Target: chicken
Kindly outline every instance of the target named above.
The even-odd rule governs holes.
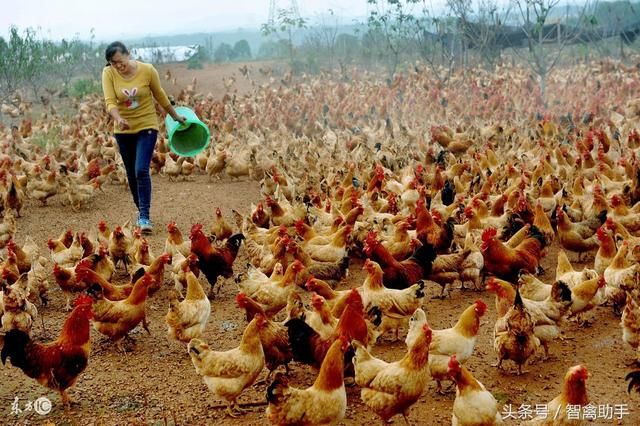
[[[555,232],[551,225],[549,218],[546,213],[539,199],[534,209],[534,215],[533,226],[537,227],[544,236],[545,238],[545,245],[550,245],[553,241],[555,237]]]
[[[537,273],[541,256],[541,252],[544,247],[545,241],[544,237],[536,227],[533,226],[529,228],[528,235],[519,245],[514,248],[509,247],[497,239],[495,228],[488,228],[482,232],[482,239],[483,243],[481,249],[484,259],[485,270],[489,273],[510,281],[515,281],[520,271],[524,270],[531,273]]]
[[[640,306],[636,298],[632,293],[628,292],[626,294],[626,302],[622,314],[620,324],[622,331],[622,339],[636,351],[635,361],[640,363]]]
[[[26,274],[23,274],[13,285],[6,287],[4,291],[0,293],[2,299],[0,306],[3,312],[0,312],[2,328],[6,333],[12,330],[19,330],[29,335],[38,313],[38,311],[34,304],[28,300],[29,290]]]
[[[86,260],[90,264],[90,268],[107,281],[111,280],[115,271],[115,265],[109,254],[108,248],[106,244],[101,244],[98,248],[98,252],[90,255],[81,260]]]
[[[178,296],[175,291],[170,292],[169,299],[169,309],[165,319],[168,327],[167,332],[170,338],[187,343],[194,338],[199,338],[204,331],[210,315],[211,309],[210,301],[206,296],[197,278],[191,271],[187,270],[186,273],[187,290],[184,300],[178,302]]]
[[[550,295],[552,286],[541,281],[533,275],[528,273],[522,273],[519,278],[518,282],[519,286],[519,291],[524,298],[540,301],[545,300]]]
[[[170,261],[171,256],[167,253],[163,253],[154,259],[149,266],[143,265],[132,273],[132,280],[141,274],[146,273],[152,277],[152,282],[148,289],[148,295],[153,296],[162,286],[164,282],[164,271],[165,267]]]
[[[429,369],[430,345],[432,341],[432,331],[426,323],[412,322],[412,327],[409,332],[412,337],[411,343],[405,356],[396,362],[388,363],[375,357],[358,341],[353,343],[356,350],[354,362],[356,383],[361,387],[361,398],[365,405],[376,413],[386,423],[395,415],[402,414],[408,424],[408,417],[410,408],[420,397],[429,381]]]
[[[279,262],[275,267],[271,277],[263,273],[258,269],[249,266],[245,279],[238,283],[239,290],[252,298],[257,292],[270,292],[272,288],[276,291],[283,288],[291,283],[295,283],[297,274],[303,269],[303,264],[297,260],[297,263],[293,262],[289,264],[283,276],[279,272],[282,266]],[[296,264],[295,268],[292,266]]]
[[[144,274],[134,285],[131,293],[126,299],[118,301],[110,301],[104,297],[101,291],[93,294],[96,301],[93,306],[94,312],[94,317],[93,326],[99,332],[114,341],[121,351],[121,339],[142,322],[144,328],[148,332],[145,310],[148,288],[154,279],[148,274]]]
[[[219,399],[227,401],[227,413],[232,417],[236,417],[236,413],[232,409],[233,405],[236,412],[240,410],[236,403],[236,399],[245,388],[252,385],[264,367],[265,363],[264,353],[259,337],[259,330],[265,326],[266,322],[264,317],[256,316],[244,330],[240,344],[237,348],[222,352],[211,350],[208,344],[199,339],[193,339],[188,343],[187,350],[197,373],[202,376],[204,382],[212,393]]]
[[[65,308],[69,311],[71,307],[70,303],[71,299],[71,293],[76,292],[80,292],[84,290],[88,287],[85,282],[77,282],[75,274],[75,268],[66,268],[61,266],[56,263],[53,267],[53,275],[56,282],[62,290],[66,300]]]
[[[411,243],[411,237],[407,231],[411,225],[406,221],[401,221],[395,225],[394,235],[393,235],[392,239],[383,241],[382,244],[396,260],[401,261],[409,257],[415,249]]]
[[[584,419],[581,415],[576,419],[572,419],[571,412],[567,409],[569,405],[583,407],[588,405],[589,401],[586,388],[586,382],[589,376],[587,368],[581,365],[577,365],[568,369],[564,378],[564,382],[561,393],[546,405],[548,413],[553,413],[553,415],[539,416],[522,424],[532,426],[546,426],[577,425],[584,423]]]
[[[345,225],[336,232],[329,243],[325,244],[314,244],[309,242],[304,245],[303,248],[313,260],[321,262],[337,262],[343,259],[347,254],[347,243],[348,237],[352,230],[352,225]]]
[[[365,320],[362,299],[357,289],[352,289],[347,298],[346,305],[333,334],[330,338],[324,339],[300,318],[294,318],[284,323],[288,330],[289,340],[292,349],[294,360],[320,368],[328,350],[333,341],[340,336],[346,336],[349,341],[356,340],[367,346],[375,342],[376,336]]]
[[[17,230],[17,223],[14,215],[13,210],[9,210],[4,213],[4,217],[0,225],[0,248],[3,248],[10,240],[14,238]]]
[[[35,379],[42,385],[58,391],[65,406],[70,404],[70,399],[66,392],[76,381],[78,377],[85,369],[87,365],[91,346],[89,321],[92,317],[92,299],[82,294],[76,299],[74,308],[65,322],[58,338],[50,343],[39,343],[32,341],[28,334],[19,330],[13,330],[8,332],[4,339],[4,344],[0,355],[3,365],[9,358],[13,366],[20,368],[28,377]]]
[[[297,260],[290,264],[283,278],[279,281],[270,281],[262,285],[252,294],[247,296],[262,306],[267,316],[271,317],[278,313],[281,309],[285,307],[290,293],[295,290],[295,283],[296,277],[304,268],[301,262]]]
[[[216,208],[215,213],[215,218],[210,230],[210,234],[214,236],[217,241],[222,241],[227,239],[233,234],[233,230],[229,224],[225,221],[222,215],[220,208]]]
[[[16,214],[16,217],[21,217],[20,212],[22,208],[24,201],[24,195],[22,190],[17,182],[16,176],[12,174],[7,192],[4,193],[3,203],[6,210],[15,210]]]
[[[245,238],[243,234],[235,234],[226,240],[225,244],[219,248],[212,245],[202,231],[202,224],[196,224],[192,227],[190,236],[191,244],[191,252],[198,256],[199,264],[199,268],[207,279],[210,285],[209,297],[213,297],[212,290],[216,284],[218,277],[230,278],[233,274],[232,267],[241,244]]]
[[[599,247],[594,260],[594,270],[600,275],[602,275],[607,267],[611,264],[617,252],[615,242],[613,236],[604,225],[595,232],[599,243]]]
[[[172,221],[167,224],[167,231],[168,233],[164,248],[164,252],[168,253],[173,256],[179,251],[184,257],[188,256],[191,250],[191,242],[183,240],[182,235],[180,231],[177,227],[175,222]]]
[[[507,312],[504,317],[499,318],[494,329],[494,348],[498,356],[498,362],[497,367],[500,369],[504,360],[511,360],[518,366],[518,375],[523,373],[522,368],[530,357],[534,355],[540,345],[540,340],[534,335],[534,325],[531,316],[525,307],[518,287],[516,287],[516,294],[513,306]]]
[[[431,272],[426,280],[439,284],[441,287],[440,299],[446,297],[447,291],[447,285],[462,281],[461,280],[460,271],[462,268],[462,264],[470,252],[470,248],[466,251],[464,250],[449,254],[441,254],[436,257],[432,264]]]
[[[561,208],[556,208],[557,227],[558,239],[562,247],[568,250],[578,253],[578,261],[581,261],[583,253],[587,253],[597,249],[598,247],[598,241],[594,231],[593,233],[589,227],[579,226],[571,222]]]
[[[382,314],[382,323],[379,328],[381,335],[388,330],[395,330],[397,340],[400,326],[405,325],[416,310],[422,306],[424,299],[424,282],[419,282],[405,289],[400,290],[387,288],[382,284],[383,273],[381,268],[377,263],[367,259],[364,264],[363,268],[367,273],[367,277],[363,283],[361,291],[365,312],[375,306],[381,310]]]
[[[200,275],[200,271],[198,267],[198,257],[194,254],[189,254],[186,258],[179,252],[173,255],[171,273],[174,283],[174,288],[179,294],[181,298],[184,290],[187,286],[186,276],[188,271],[191,271],[198,279]]]
[[[556,281],[563,281],[571,288],[584,281],[598,277],[598,273],[594,270],[587,267],[580,271],[576,271],[569,260],[565,250],[559,250],[558,253],[556,271]]]
[[[65,267],[73,266],[82,259],[84,252],[80,239],[80,234],[76,232],[71,245],[67,248],[60,244],[56,244],[53,239],[48,241],[48,246],[50,250],[51,258],[53,262]]]
[[[535,301],[523,299],[524,306],[530,314],[534,325],[534,333],[539,339],[545,351],[545,358],[548,358],[549,348],[548,346],[551,341],[560,336],[561,332],[559,326],[569,313],[572,302],[572,296],[571,291],[567,284],[561,281],[556,281],[552,286],[549,296],[544,301]],[[514,305],[515,301],[516,292],[511,284],[505,281],[495,279],[491,279],[487,284],[487,290],[496,293],[496,308],[498,318],[502,319],[506,314],[510,307]],[[506,323],[501,320],[497,320],[495,328],[495,334],[506,330]]]
[[[311,299],[311,305],[313,309],[309,312],[305,312],[305,321],[320,335],[322,339],[328,339],[333,333],[339,320],[333,316],[325,299],[314,292]]]
[[[453,240],[454,234],[454,226],[453,221],[448,219],[444,224],[440,225],[437,224],[430,213],[426,208],[424,199],[419,199],[416,204],[416,228],[417,238],[425,245],[431,245],[437,253],[444,253],[448,251]]]
[[[468,282],[473,283],[473,289],[477,291],[482,290],[481,279],[482,281],[482,275],[481,273],[484,267],[484,258],[480,250],[476,244],[471,233],[466,235],[464,243],[463,250],[467,254],[460,266],[460,279],[462,288],[465,288],[464,284]]]
[[[599,296],[601,290],[605,287],[606,283],[605,278],[601,276],[586,280],[576,285],[571,288],[571,296],[572,302],[570,309],[571,314],[578,316],[592,309],[604,301],[602,297]]]
[[[487,306],[482,300],[478,300],[466,309],[460,316],[454,327],[441,330],[434,330],[429,352],[429,367],[432,378],[437,381],[437,388],[438,392],[442,392],[441,385],[441,381],[448,378],[447,368],[450,356],[456,354],[460,363],[464,363],[471,357],[477,337],[480,325],[480,319],[486,313]]]
[[[624,291],[637,288],[637,284],[640,277],[640,263],[628,261],[627,256],[629,245],[627,241],[624,241],[611,263],[605,270],[603,275],[606,282],[605,295],[607,301],[613,302],[616,309],[620,299],[624,300]]]
[[[49,281],[48,280],[50,275],[47,269],[48,262],[47,259],[42,256],[33,261],[30,271],[27,274],[29,289],[29,300],[34,304],[38,299],[42,306],[46,306],[48,302]]]
[[[448,373],[456,383],[456,397],[453,404],[452,422],[452,426],[484,426],[499,425],[503,424],[502,417],[498,408],[498,403],[492,393],[486,390],[485,386],[481,383],[463,366],[458,362],[454,354],[450,359],[448,366]]]
[[[20,273],[28,272],[31,268],[32,262],[39,258],[39,248],[31,236],[27,236],[24,244],[21,248],[12,240],[8,242],[7,247],[15,253],[16,257],[17,266]]]
[[[30,198],[38,200],[44,206],[49,198],[57,194],[59,189],[59,186],[57,178],[58,174],[56,171],[51,171],[44,180],[31,179],[27,181],[26,192]]]
[[[293,359],[293,354],[289,341],[287,328],[280,323],[267,319],[264,311],[260,305],[242,293],[239,293],[236,297],[236,302],[240,308],[246,310],[246,317],[249,322],[253,320],[258,315],[262,316],[265,322],[264,327],[260,329],[259,334],[264,353],[266,366],[269,371],[266,382],[274,370],[280,365],[284,365],[287,372],[289,371],[288,363]]]
[[[84,284],[88,287],[97,286],[105,298],[111,301],[117,301],[126,299],[131,293],[133,289],[133,285],[129,284],[119,285],[112,284],[97,273],[91,269],[91,264],[87,259],[83,259],[75,268],[75,279],[78,284]]]
[[[370,232],[367,237],[364,249],[365,255],[381,265],[383,272],[383,282],[386,287],[396,289],[404,289],[425,278],[430,274],[433,263],[436,257],[436,253],[433,247],[429,243],[418,248],[409,259],[400,262],[394,259],[392,255],[378,242],[374,232]]]
[[[346,413],[347,399],[344,381],[344,354],[349,344],[346,337],[341,336],[332,343],[323,361],[316,379],[312,386],[304,390],[288,386],[288,382],[282,374],[278,374],[267,390],[267,400],[269,404],[266,413],[267,417],[272,424],[281,425],[309,425],[332,424],[343,419]]]
[[[129,274],[128,268],[133,262],[131,246],[132,246],[132,242],[131,237],[127,236],[122,226],[117,226],[110,235],[108,245],[109,253],[114,264],[117,268],[118,263],[122,262],[125,268],[126,273]]]
[[[305,284],[305,288],[310,292],[314,292],[323,297],[331,310],[333,316],[338,317],[341,315],[346,305],[346,301],[352,289],[338,290],[333,290],[329,284],[325,281],[310,277]]]

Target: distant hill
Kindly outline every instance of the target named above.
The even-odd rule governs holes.
[[[237,42],[244,39],[248,42],[254,57],[258,51],[261,44],[268,40],[273,40],[275,36],[267,38],[258,29],[243,29],[241,28],[233,31],[215,32],[202,32],[143,37],[123,40],[127,46],[138,47],[169,46],[188,46],[192,45],[211,46],[214,48],[222,43],[226,43],[232,46]],[[338,27],[338,33],[343,33],[352,34],[358,30],[362,31],[367,26],[351,24]],[[314,27],[310,27],[296,32],[294,39],[294,43],[301,43],[307,35],[314,31]]]

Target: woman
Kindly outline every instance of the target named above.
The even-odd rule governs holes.
[[[137,223],[143,233],[152,233],[152,224],[150,220],[151,182],[149,167],[153,154],[159,127],[153,97],[177,122],[184,123],[185,118],[177,114],[161,85],[157,70],[150,64],[130,59],[129,52],[122,42],[113,42],[106,48],[105,55],[107,66],[103,69],[102,80],[103,91],[107,110],[115,122],[115,137],[125,166],[131,192],[139,213]]]

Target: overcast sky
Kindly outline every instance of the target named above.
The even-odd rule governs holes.
[[[15,25],[21,29],[29,27],[35,28],[40,27],[44,35],[53,39],[70,38],[77,34],[83,39],[88,38],[90,28],[95,28],[96,38],[103,41],[118,38],[136,37],[149,34],[184,33],[203,31],[213,32],[243,28],[257,28],[268,19],[270,0],[104,0],[100,1],[88,0],[17,0],[4,7],[0,17],[0,36],[7,36],[10,25]],[[314,17],[332,8],[337,16],[345,17],[346,22],[352,17],[364,17],[367,13],[367,0],[297,0],[302,17]],[[280,7],[288,8],[291,0],[280,0],[275,3]]]

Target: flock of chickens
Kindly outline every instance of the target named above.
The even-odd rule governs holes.
[[[640,111],[638,70],[607,61],[561,70],[549,87],[567,84],[566,76],[591,76],[563,102],[550,97],[547,116],[536,113],[542,106],[524,69],[513,68],[490,74],[479,70],[453,79],[460,87],[444,87],[420,66],[385,83],[369,72],[355,72],[350,83],[325,76],[262,85],[249,95],[226,94],[221,100],[195,92],[195,81],[175,99],[190,106],[211,127],[216,143],[195,158],[175,158],[161,137],[151,169],[175,181],[206,173],[209,177],[249,178],[259,182],[261,197],[245,214],[234,210],[230,220],[217,208],[212,225],[193,224],[186,239],[174,221],[167,224],[163,253],[155,256],[147,240],[128,222],[111,228],[104,222],[84,232],[69,231],[47,241],[48,257],[31,238],[20,244],[14,238],[25,198],[45,204],[55,198],[77,210],[84,208],[107,182],[127,183],[100,98],[79,103],[77,117],[64,125],[51,112],[34,124],[25,118],[18,127],[1,130],[0,180],[4,184],[0,241],[3,248],[0,312],[4,337],[0,358],[41,384],[59,392],[65,406],[71,402],[67,392],[87,367],[92,346],[91,327],[125,353],[128,334],[140,325],[148,331],[145,306],[166,284],[170,286],[165,320],[168,338],[183,342],[196,372],[233,418],[241,411],[235,400],[268,368],[266,418],[275,425],[335,424],[346,416],[346,386],[359,386],[362,402],[385,422],[399,414],[407,420],[411,409],[430,383],[452,382],[457,387],[451,422],[455,425],[503,424],[501,405],[465,365],[473,356],[483,317],[490,307],[480,298],[460,312],[450,328],[435,330],[428,324],[426,286],[439,286],[441,298],[455,297],[454,288],[488,293],[494,300],[498,320],[492,324],[497,367],[522,375],[524,368],[543,370],[552,342],[562,338],[567,320],[589,327],[597,306],[609,306],[620,318],[620,328],[612,331],[640,355],[640,161],[635,157],[640,145]],[[237,348],[222,353],[202,339],[221,285],[237,287],[236,305],[246,312],[247,324]],[[568,366],[563,386],[547,408],[556,418],[534,418],[529,424],[570,424],[567,407],[588,405],[586,366]],[[43,344],[30,338],[39,311],[47,308],[53,281],[62,290],[69,313],[58,338]],[[313,385],[303,390],[289,385],[289,363],[307,364],[318,373]],[[404,338],[406,353],[394,361],[373,356],[375,346]],[[541,261],[552,247],[559,247],[554,281],[541,281]],[[34,134],[47,132],[57,125],[62,141],[42,148],[28,143]],[[640,370],[628,373],[629,390],[640,391]],[[349,279],[355,264],[363,264],[364,282]],[[576,270],[571,256],[587,266]],[[423,111],[434,111],[427,121]]]

